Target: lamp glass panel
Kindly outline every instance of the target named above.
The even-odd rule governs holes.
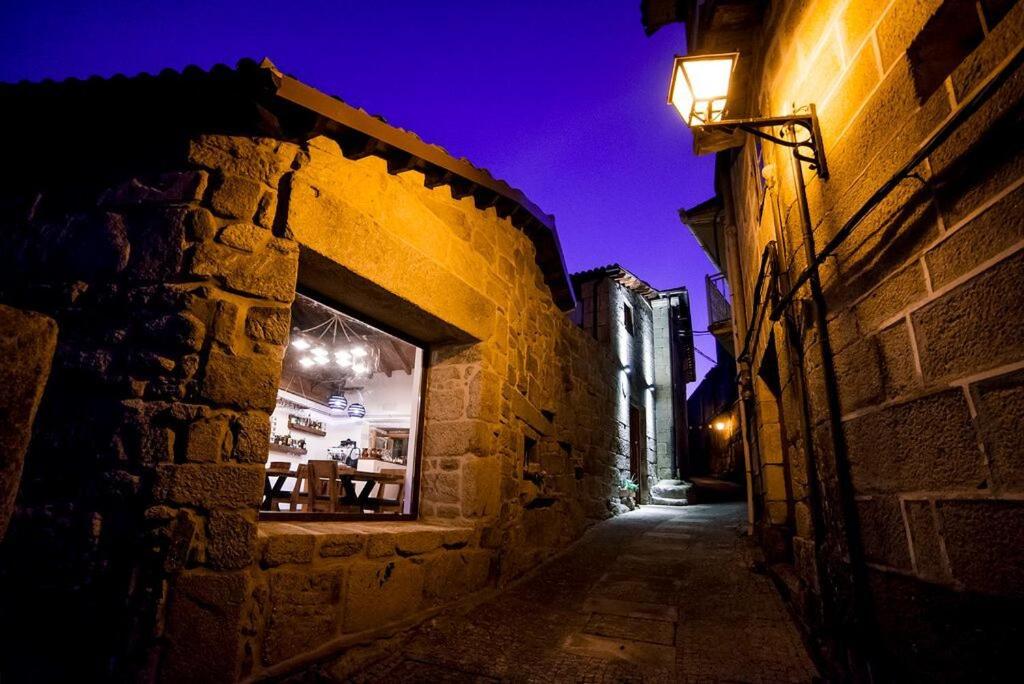
[[[692,120],[694,100],[688,84],[681,66],[677,66],[672,85],[672,91],[670,95],[670,102],[679,112],[688,125],[692,125]]]

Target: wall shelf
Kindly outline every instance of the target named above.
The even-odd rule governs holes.
[[[296,455],[305,455],[309,452],[304,448],[271,443],[269,446],[269,451],[274,452]]]
[[[312,427],[289,421],[288,425],[289,429],[319,436],[326,436],[326,431]]]

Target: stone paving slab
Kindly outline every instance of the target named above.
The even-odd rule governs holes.
[[[687,507],[645,507],[596,526],[577,545],[527,579],[466,613],[451,611],[407,634],[400,648],[346,680],[361,683],[434,682],[811,682],[818,674],[773,584],[753,569],[756,550],[743,532],[745,519],[742,504],[707,504]],[[314,681],[339,681],[327,663],[312,673]]]

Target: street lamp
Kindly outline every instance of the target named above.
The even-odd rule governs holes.
[[[674,61],[667,103],[676,108],[687,125],[698,131],[710,131],[719,130],[729,134],[740,130],[792,149],[795,159],[808,163],[822,179],[827,179],[828,175],[815,106],[809,105],[809,113],[784,116],[731,119],[725,118],[728,112],[730,83],[739,58],[739,53],[723,53],[709,55],[677,56]],[[805,135],[797,136],[797,128],[804,130]],[[779,129],[777,134],[772,134],[772,129]]]

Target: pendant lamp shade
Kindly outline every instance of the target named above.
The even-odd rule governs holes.
[[[365,406],[361,403],[355,402],[348,405],[348,413],[349,417],[356,418],[361,418],[365,417],[366,413]]]

